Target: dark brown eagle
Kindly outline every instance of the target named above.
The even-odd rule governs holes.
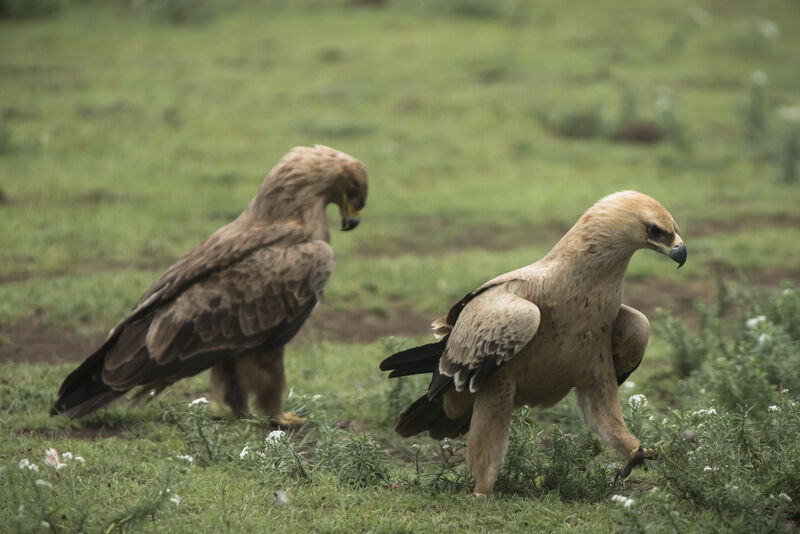
[[[335,149],[320,146],[295,148],[273,168],[242,215],[215,232],[174,264],[144,293],[135,308],[113,328],[105,342],[65,379],[50,413],[77,418],[90,414],[139,386],[139,394],[158,392],[176,381],[210,368],[212,384],[236,415],[247,413],[250,393],[254,396],[256,408],[285,425],[303,421],[281,411],[285,382],[283,364],[284,347],[298,331],[316,305],[331,274],[334,263],[325,211],[327,204],[337,204],[341,210],[342,230],[352,230],[359,222],[367,194],[367,174],[361,162]]]

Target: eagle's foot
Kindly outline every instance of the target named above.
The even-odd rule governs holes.
[[[274,417],[273,420],[278,426],[285,427],[301,426],[307,423],[307,419],[299,416],[294,412],[285,412]]]
[[[656,449],[645,449],[640,445],[638,448],[634,449],[629,453],[625,463],[622,466],[617,473],[614,480],[614,485],[621,478],[623,479],[629,476],[633,468],[644,463],[644,459],[654,459],[657,453]]]

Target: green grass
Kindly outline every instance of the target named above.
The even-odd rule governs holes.
[[[800,105],[800,72],[795,67],[800,14],[790,2],[708,2],[705,22],[696,2],[638,3],[612,0],[561,5],[520,1],[388,0],[382,8],[344,0],[202,2],[190,8],[181,0],[103,3],[73,0],[52,14],[43,0],[40,17],[0,20],[0,345],[19,343],[17,325],[36,324],[90,336],[108,331],[166,266],[245,208],[266,172],[293,146],[323,143],[364,160],[371,179],[365,219],[355,232],[332,235],[338,263],[324,300],[335,310],[367,310],[390,318],[398,308],[434,319],[463,294],[492,276],[539,259],[592,202],[613,191],[633,188],[655,196],[675,215],[690,253],[683,269],[650,252],[637,253],[629,268],[630,298],[650,298],[678,312],[703,317],[673,300],[664,287],[711,293],[719,277],[775,286],[782,277],[800,281],[800,188],[782,179],[786,162],[778,107]],[[296,407],[307,403],[315,425],[306,435],[311,448],[328,421],[351,421],[384,449],[390,482],[353,488],[323,466],[305,484],[237,460],[241,446],[261,444],[267,429],[261,422],[199,419],[222,434],[219,449],[231,458],[191,467],[174,456],[194,452],[192,435],[177,428],[188,401],[209,392],[204,376],[177,385],[160,402],[132,409],[117,405],[83,423],[48,418],[47,409],[70,365],[0,364],[0,459],[3,463],[0,530],[14,529],[20,502],[30,503],[20,530],[39,529],[35,480],[13,478],[22,457],[40,463],[48,446],[87,458],[77,475],[42,471],[53,485],[53,524],[79,531],[79,509],[88,510],[84,531],[252,531],[284,526],[286,531],[394,532],[503,530],[512,531],[657,532],[749,529],[784,505],[768,495],[794,491],[774,457],[753,480],[739,464],[729,472],[756,495],[754,516],[741,511],[746,492],[708,495],[690,463],[667,460],[619,485],[574,500],[534,476],[486,501],[471,499],[462,465],[447,471],[447,484],[414,483],[411,444],[389,430],[397,410],[426,387],[424,378],[393,386],[378,374],[375,363],[410,340],[397,339],[350,345],[331,341],[290,347],[287,364]],[[793,362],[798,350],[782,336],[765,330],[781,343],[771,353],[734,323],[690,338],[705,359],[693,375],[681,378],[671,335],[655,315],[648,357],[622,396],[645,393],[661,429],[630,413],[646,437],[673,443],[693,411],[713,404],[730,411],[702,436],[709,450],[729,454],[725,426],[736,420],[738,399],[762,407],[776,402],[776,380],[794,380],[793,368],[764,362]],[[552,438],[562,431],[576,435],[577,445],[560,457],[601,475],[620,460],[607,450],[588,461],[583,447],[594,447],[570,396],[517,438],[536,451],[515,465],[524,473],[552,472],[559,465]],[[667,132],[665,141],[650,146],[612,141],[621,119],[650,121]],[[763,131],[746,118],[754,70],[766,73]],[[592,120],[587,137],[565,138],[557,127],[578,116]],[[423,438],[426,477],[443,466],[438,443]],[[775,41],[758,32],[763,18],[776,22],[781,34]],[[628,511],[609,500],[612,492],[634,497],[636,506]],[[675,107],[674,123],[668,123],[656,103],[668,97]],[[581,473],[565,472],[572,488],[593,488]],[[753,444],[773,427],[759,416]],[[289,504],[275,509],[273,492],[287,490]],[[168,486],[182,498],[177,507],[161,492]],[[784,412],[783,428],[795,428],[796,420]],[[777,480],[788,486],[781,492],[766,485]],[[705,506],[694,506],[683,494],[692,494]]]

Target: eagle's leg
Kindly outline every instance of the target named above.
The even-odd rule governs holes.
[[[286,413],[282,412],[283,396],[286,384],[284,370],[284,347],[282,346],[268,351],[254,350],[240,356],[237,360],[237,371],[244,388],[255,396],[255,407],[259,412],[270,416],[281,426],[291,426],[304,424],[306,420],[291,412]]]
[[[228,359],[223,361],[211,368],[211,384],[212,388],[223,401],[229,405],[235,417],[240,417],[246,414],[248,406],[247,397],[247,392],[240,386],[237,374],[237,369],[235,359]]]
[[[618,476],[625,477],[629,475],[632,468],[642,463],[650,451],[643,449],[638,439],[630,433],[622,416],[616,382],[615,378],[610,376],[606,379],[597,381],[589,387],[577,390],[578,402],[588,426],[601,437],[604,441],[612,446],[627,459],[621,470]]]
[[[480,497],[485,496],[492,491],[499,472],[502,467],[507,448],[511,417],[514,404],[515,389],[512,383],[503,379],[496,379],[480,389],[475,398],[468,439],[467,454],[467,463],[476,480],[474,494]]]

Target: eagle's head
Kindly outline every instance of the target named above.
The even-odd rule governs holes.
[[[261,199],[271,213],[280,212],[285,215],[314,205],[320,201],[324,204],[335,204],[339,206],[341,215],[341,229],[347,231],[356,227],[360,221],[361,212],[365,206],[368,186],[367,174],[363,164],[358,160],[342,152],[323,145],[316,145],[312,147],[296,147],[284,157],[273,169],[265,180],[255,202]]]
[[[687,251],[674,218],[659,202],[647,195],[634,191],[623,191],[604,197],[586,212],[579,222],[586,232],[603,236],[615,245],[628,250],[649,249],[662,253],[677,262],[679,267],[686,263]]]

